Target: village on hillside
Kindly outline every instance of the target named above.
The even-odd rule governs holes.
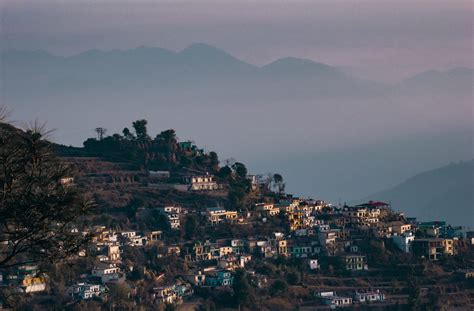
[[[442,311],[442,305],[460,309],[474,302],[474,233],[440,220],[420,221],[403,212],[403,206],[392,206],[386,202],[372,201],[361,204],[333,204],[320,199],[302,198],[286,193],[283,177],[278,174],[250,175],[243,164],[235,162],[220,166],[216,157],[199,148],[192,142],[178,142],[173,135],[164,142],[166,152],[152,152],[126,161],[102,152],[82,154],[83,150],[59,148],[60,160],[76,168],[76,174],[59,179],[60,187],[83,189],[94,197],[99,209],[76,223],[72,233],[81,236],[90,236],[90,242],[70,257],[45,269],[38,264],[24,264],[0,270],[0,290],[16,295],[0,295],[5,311],[12,304],[52,305],[53,301],[68,309],[157,310],[322,310],[345,307],[367,310],[386,308],[392,310],[419,310],[417,306],[432,305]],[[165,165],[136,165],[136,158],[145,159],[160,158]],[[151,150],[151,142],[131,139],[128,143],[142,150]],[[88,142],[99,145],[103,137]]]

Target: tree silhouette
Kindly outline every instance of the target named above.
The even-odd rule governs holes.
[[[72,229],[76,220],[93,207],[93,203],[77,192],[74,186],[66,184],[68,180],[63,178],[72,177],[72,169],[59,160],[53,153],[52,145],[46,140],[38,127],[24,132],[6,123],[0,123],[0,268],[18,265],[26,263],[37,263],[45,260],[52,262],[65,258],[79,250],[87,241],[89,237],[73,233]]]
[[[147,120],[143,119],[142,120],[138,120],[132,123],[133,127],[135,130],[136,135],[138,139],[143,140],[149,138],[147,132]]]

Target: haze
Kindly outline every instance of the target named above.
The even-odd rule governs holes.
[[[473,159],[472,32],[473,10],[471,1],[312,1],[305,2],[249,1],[163,1],[159,2],[129,1],[3,1],[0,38],[2,43],[1,101],[13,110],[13,118],[20,122],[37,119],[56,129],[52,137],[56,142],[80,146],[83,140],[94,135],[93,129],[98,126],[106,127],[110,133],[119,132],[138,118],[148,118],[151,133],[174,127],[181,139],[191,139],[220,154],[222,159],[232,157],[247,164],[253,173],[282,172],[290,192],[336,201],[358,199],[392,186],[417,173],[456,161]]]

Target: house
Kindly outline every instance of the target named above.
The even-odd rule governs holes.
[[[191,246],[186,247],[186,252],[185,259],[189,261],[202,261],[211,260],[219,257],[219,251],[217,243],[212,243],[208,240],[204,242],[197,241]]]
[[[439,260],[441,256],[448,255],[454,255],[454,239],[432,238],[425,238],[423,239],[415,239],[412,243],[412,251],[415,256],[429,259],[434,261]]]
[[[222,239],[216,241],[218,252],[218,254],[219,258],[232,254],[234,249],[231,244],[231,242],[230,240]]]
[[[74,182],[74,177],[63,177],[62,179],[61,177],[59,181],[61,185],[65,186],[72,185]]]
[[[146,236],[149,241],[156,241],[160,240],[162,235],[162,231],[151,231],[147,233]]]
[[[385,295],[378,290],[374,291],[368,292],[357,292],[354,294],[354,298],[353,300],[357,302],[364,303],[383,302],[385,299]]]
[[[170,177],[170,172],[168,171],[150,171],[148,172],[150,180],[153,181],[158,180],[156,181],[167,179],[171,178]]]
[[[116,263],[108,262],[99,262],[94,266],[92,270],[92,274],[93,276],[101,278],[102,283],[105,283],[114,281],[122,279],[123,277],[121,270],[117,265]]]
[[[32,276],[25,276],[21,282],[20,288],[26,293],[40,292],[46,290],[46,280],[45,276],[39,275],[41,276],[34,276],[30,275]]]
[[[280,209],[273,204],[271,203],[259,203],[255,204],[255,210],[258,211],[267,216],[272,216],[272,217],[277,215],[280,213]]]
[[[454,240],[452,239],[445,238],[443,241],[444,250],[444,254],[448,255],[453,256],[455,252]]]
[[[391,238],[394,243],[399,249],[405,253],[410,253],[411,251],[411,245],[412,243],[415,239],[415,235],[411,232],[406,232],[404,233],[399,235],[395,235],[391,236]]]
[[[205,174],[207,175],[192,176],[188,177],[185,179],[188,184],[188,189],[192,191],[213,191],[217,190],[222,187],[220,187],[220,186],[215,179],[215,177],[209,174]]]
[[[244,253],[245,249],[245,241],[241,239],[232,239],[230,242],[232,249],[232,253],[236,254],[240,254]]]
[[[127,238],[125,239],[129,239],[136,236],[137,234],[137,232],[133,231],[124,231],[120,233],[122,237]]]
[[[218,260],[218,265],[221,269],[225,270],[229,270],[232,271],[240,268],[244,268],[246,263],[247,263],[252,259],[252,255],[242,255],[238,256],[232,255],[228,255],[223,257]]]
[[[320,266],[317,259],[310,259],[308,262],[309,266],[311,270],[315,270],[320,268]]]
[[[213,271],[206,275],[206,279],[205,280],[206,286],[215,287],[232,286],[234,278],[231,272],[223,270],[224,271]]]
[[[108,260],[113,261],[117,261],[121,260],[121,251],[119,245],[108,245],[107,248],[107,254]]]
[[[109,261],[109,257],[106,255],[97,255],[96,258],[98,261],[103,262]]]
[[[84,300],[102,296],[106,291],[106,287],[102,285],[98,284],[91,284],[83,282],[79,282],[75,284],[74,284],[69,287],[67,291],[70,296],[75,299]]]
[[[180,221],[180,216],[182,209],[181,207],[177,206],[166,206],[164,207],[158,207],[157,209],[159,213],[166,216],[167,219],[171,229],[177,230],[179,229],[181,224]]]
[[[326,292],[322,292],[318,293],[318,298],[326,305],[328,305],[332,307],[330,308],[335,308],[346,307],[352,305],[352,298],[347,296],[341,296],[337,295],[337,293],[332,291],[328,291]]]
[[[209,207],[211,208],[207,208],[205,214],[209,223],[212,225],[217,225],[221,223],[226,221],[229,222],[236,222],[238,219],[238,215],[237,211],[229,211],[223,208],[219,207]]]
[[[165,285],[159,287],[153,288],[154,298],[158,300],[163,303],[170,304],[181,303],[184,297],[192,295],[193,291],[191,287],[187,283],[175,282],[177,283],[172,283]]]
[[[307,258],[312,255],[313,251],[312,244],[305,241],[291,241],[288,246],[290,251],[291,256],[297,258]]]
[[[340,257],[345,268],[345,270],[350,271],[355,271],[368,270],[367,261],[366,256],[362,255],[356,255],[353,254],[349,255],[344,255]]]
[[[18,281],[19,290],[25,293],[31,293],[45,291],[46,289],[46,275],[40,273],[38,266],[34,265],[25,265],[17,267],[17,275],[9,276],[9,279]]]
[[[412,225],[398,221],[399,222],[393,222],[389,224],[391,228],[391,232],[399,235],[403,234],[412,230]]]
[[[337,231],[331,229],[327,231],[322,231],[318,232],[318,236],[319,242],[320,244],[327,253],[332,254],[334,253],[334,249],[336,242],[337,235]]]
[[[148,242],[147,237],[144,237],[140,235],[136,235],[134,236],[129,238],[129,242],[128,245],[133,246],[145,246],[147,243]]]

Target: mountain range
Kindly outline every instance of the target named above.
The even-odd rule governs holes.
[[[115,50],[109,51],[91,50],[68,57],[56,56],[42,50],[34,51],[6,51],[1,53],[1,66],[2,82],[4,91],[10,93],[22,92],[23,87],[29,87],[30,91],[45,92],[53,92],[93,90],[100,86],[101,89],[130,87],[158,89],[162,91],[173,91],[185,87],[197,90],[210,83],[223,87],[227,93],[238,83],[241,90],[266,97],[286,95],[296,92],[301,96],[339,96],[372,95],[397,91],[413,92],[418,90],[437,92],[440,85],[460,91],[468,91],[472,84],[473,69],[467,68],[457,68],[446,71],[428,71],[407,79],[395,85],[386,85],[349,76],[336,67],[306,59],[290,57],[279,59],[261,67],[249,64],[238,59],[224,51],[203,43],[196,43],[178,52],[161,48],[141,47],[130,50]]]

